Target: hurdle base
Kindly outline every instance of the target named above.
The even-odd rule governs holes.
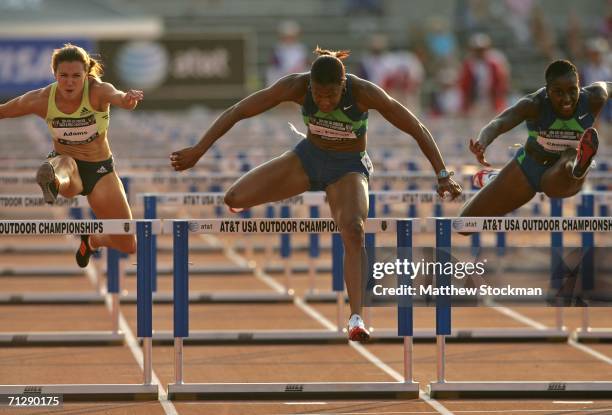
[[[428,386],[428,393],[433,398],[455,399],[460,398],[584,398],[604,398],[612,396],[612,382],[604,381],[566,381],[519,381],[505,382],[488,381],[458,382],[445,382],[441,383],[433,382]]]
[[[457,343],[468,342],[472,343],[479,342],[566,342],[569,335],[568,331],[556,329],[546,329],[542,330],[517,328],[515,329],[489,328],[491,329],[453,329],[450,335],[445,336],[446,342],[453,343]],[[398,336],[397,329],[393,330],[384,329],[380,330],[372,330],[372,342],[402,342],[403,338]],[[434,330],[415,330],[413,336],[413,342],[436,342],[436,334]]]
[[[582,329],[575,330],[572,334],[572,339],[578,342],[589,343],[612,343],[612,328],[591,328],[587,331],[583,331]]]
[[[188,337],[183,338],[184,344],[340,344],[348,342],[347,333],[328,330],[261,330],[249,331],[227,330],[215,331],[209,330],[199,331],[191,330]],[[171,345],[174,341],[174,334],[170,331],[155,331],[153,334],[153,344]]]
[[[227,265],[220,265],[198,266],[194,265],[189,268],[190,275],[196,276],[200,275],[213,276],[243,275],[253,273],[253,269],[247,266]],[[263,271],[268,274],[283,274],[286,268],[281,264],[273,264],[268,266],[264,267]],[[291,268],[293,274],[304,274],[309,272],[308,264],[292,263]],[[157,275],[172,275],[174,270],[173,266],[162,266],[157,267]],[[331,273],[331,266],[318,265],[316,269],[317,273]],[[136,267],[130,267],[126,269],[126,275],[131,276],[136,276]]]
[[[168,384],[168,399],[173,400],[292,400],[315,399],[417,399],[419,395],[419,384],[414,382],[410,383],[396,382],[348,382],[344,383],[323,382],[319,383],[214,383]]]
[[[94,292],[73,292],[51,293],[38,293],[33,292],[29,293],[10,293],[0,294],[0,305],[6,304],[10,305],[21,304],[104,304],[105,300],[104,296]]]
[[[309,291],[302,296],[303,300],[308,303],[336,303],[338,297],[337,292],[333,291],[317,291],[311,292]],[[348,302],[348,297],[345,293],[344,298],[345,302]]]
[[[23,395],[27,396],[48,395],[63,395],[63,402],[104,401],[154,401],[158,400],[158,384],[147,385],[141,384],[57,384],[53,385],[0,385],[0,395]]]
[[[124,344],[125,336],[123,332],[101,331],[67,331],[65,332],[42,332],[20,333],[0,333],[0,346],[4,347],[17,346],[21,347],[28,346],[69,346],[120,345]]]
[[[289,303],[293,302],[293,296],[287,293],[265,292],[237,292],[219,293],[195,292],[189,294],[189,302],[193,304],[207,304],[214,303],[218,304],[243,303]],[[153,303],[169,304],[173,303],[173,292],[157,292],[153,294]],[[121,295],[121,302],[133,304],[136,303],[136,294]]]

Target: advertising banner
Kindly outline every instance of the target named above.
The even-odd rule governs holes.
[[[237,100],[246,94],[247,72],[246,54],[247,50],[247,40],[245,34],[215,34],[213,35],[194,35],[168,36],[153,40],[104,40],[97,43],[105,65],[104,79],[121,89],[141,89],[145,91],[145,99],[142,103],[142,108],[180,108],[195,104],[207,105],[216,100]]]

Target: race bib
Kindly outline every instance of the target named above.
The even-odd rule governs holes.
[[[373,174],[374,170],[373,164],[367,153],[366,151],[361,159],[361,162],[371,176]]]

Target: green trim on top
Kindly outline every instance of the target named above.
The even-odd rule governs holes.
[[[584,130],[575,118],[568,120],[557,119],[553,123],[548,129],[559,130],[567,130],[571,131],[584,132]]]

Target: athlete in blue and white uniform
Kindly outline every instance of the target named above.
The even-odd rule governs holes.
[[[484,156],[485,149],[500,135],[525,121],[529,136],[526,143],[508,163],[498,173],[484,170],[476,174],[474,182],[483,182],[484,186],[462,209],[461,216],[499,216],[507,214],[525,204],[540,191],[553,198],[570,197],[579,192],[598,148],[599,142],[596,130],[592,126],[612,92],[612,82],[598,82],[580,89],[577,70],[571,62],[560,59],[550,64],[545,72],[546,86],[522,98],[491,121],[481,130],[476,141],[470,141],[470,149],[482,165],[490,166]]]
[[[230,209],[246,208],[291,197],[309,190],[325,190],[334,220],[339,227],[345,249],[344,276],[350,301],[349,340],[366,341],[369,335],[360,316],[362,305],[362,271],[365,267],[364,226],[368,211],[368,179],[373,169],[366,152],[368,110],[375,109],[397,128],[413,136],[430,162],[438,179],[438,193],[450,193],[454,198],[461,193],[461,187],[453,180],[429,131],[412,113],[374,84],[346,73],[342,60],[349,55],[346,51],[335,52],[316,48],[317,56],[309,73],[292,74],[282,78],[271,86],[255,93],[224,111],[205,133],[199,143],[194,146],[174,152],[170,157],[173,168],[178,171],[193,167],[210,147],[238,121],[261,113],[283,102],[299,103],[308,130],[307,135],[295,148],[247,173],[231,186],[224,198]]]

